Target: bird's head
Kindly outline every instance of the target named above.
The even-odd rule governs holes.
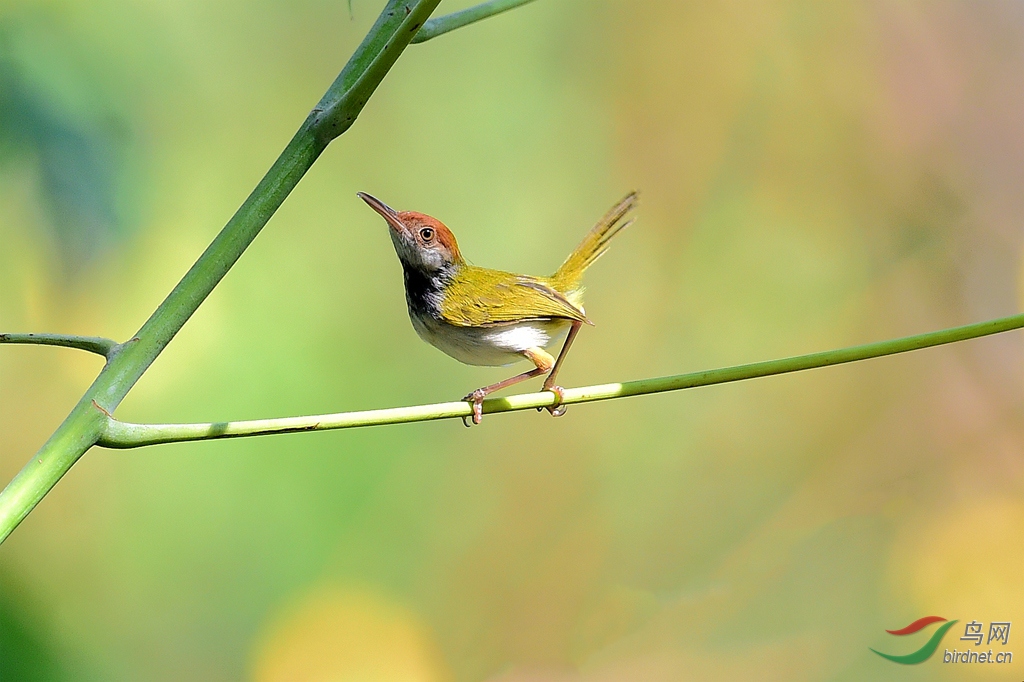
[[[413,211],[396,211],[371,195],[359,191],[358,196],[385,219],[389,227],[390,234],[397,253],[403,264],[429,274],[441,271],[454,264],[464,263],[453,233],[442,223],[433,217]]]

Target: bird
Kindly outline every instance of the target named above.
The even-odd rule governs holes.
[[[625,218],[637,206],[638,194],[633,190],[610,209],[585,236],[551,277],[530,276],[475,266],[465,260],[450,229],[438,219],[416,211],[397,211],[370,194],[361,191],[356,194],[385,220],[403,271],[407,306],[413,328],[422,339],[460,362],[471,365],[506,366],[528,359],[534,368],[493,384],[476,389],[462,399],[472,404],[472,424],[481,424],[483,400],[487,395],[534,377],[547,374],[542,390],[555,393],[556,401],[546,409],[555,417],[565,413],[563,389],[555,384],[557,374],[574,339],[584,324],[592,325],[583,306],[583,274],[607,250],[609,241],[633,221]],[[545,349],[565,337],[556,359]]]

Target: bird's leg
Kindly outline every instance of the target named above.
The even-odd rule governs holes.
[[[573,320],[572,325],[561,350],[554,364],[543,385],[542,390],[553,392],[557,399],[556,403],[546,408],[554,416],[561,416],[565,413],[566,407],[561,403],[564,399],[564,390],[559,386],[554,383],[557,374],[571,345],[582,326],[582,322]]]
[[[480,424],[482,420],[482,402],[487,395],[513,385],[548,372],[554,364],[552,357],[541,348],[527,349],[522,353],[536,365],[535,369],[519,374],[502,381],[477,389],[464,397],[463,400],[470,401],[473,409],[472,420],[474,424]]]

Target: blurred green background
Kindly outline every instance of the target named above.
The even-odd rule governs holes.
[[[455,681],[1020,679],[1024,665],[943,665],[895,666],[867,648],[907,654],[924,640],[884,634],[926,614],[981,622],[1024,620],[1024,397],[1019,333],[909,355],[733,385],[574,407],[560,421],[532,412],[492,417],[470,430],[457,421],[88,453],[0,549],[0,678],[15,680],[392,680]],[[587,310],[598,326],[584,330],[561,376],[567,386],[656,376],[820,350],[965,323],[1020,311],[1024,157],[1024,6],[1017,2],[709,3],[542,0],[406,51],[351,131],[334,143],[215,292],[128,397],[118,415],[132,421],[209,421],[338,411],[452,400],[506,372],[463,366],[416,339],[405,310],[400,270],[383,222],[354,196],[359,189],[446,221],[474,263],[536,274],[550,273],[590,225],[629,188],[642,190],[640,219],[588,275]],[[383,2],[253,1],[6,0],[0,9],[0,329],[130,337],[249,193],[366,32]],[[6,347],[0,350],[0,478],[7,482],[60,422],[100,368],[98,358],[62,349]],[[964,648],[955,625],[943,646]],[[439,12],[471,4],[447,0]]]

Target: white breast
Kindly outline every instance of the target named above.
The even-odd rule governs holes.
[[[562,319],[526,321],[512,324],[490,327],[460,327],[429,317],[411,316],[413,326],[420,337],[443,352],[465,364],[491,366],[509,365],[525,359],[521,351],[533,348],[543,348],[559,340],[568,330],[570,322]]]

